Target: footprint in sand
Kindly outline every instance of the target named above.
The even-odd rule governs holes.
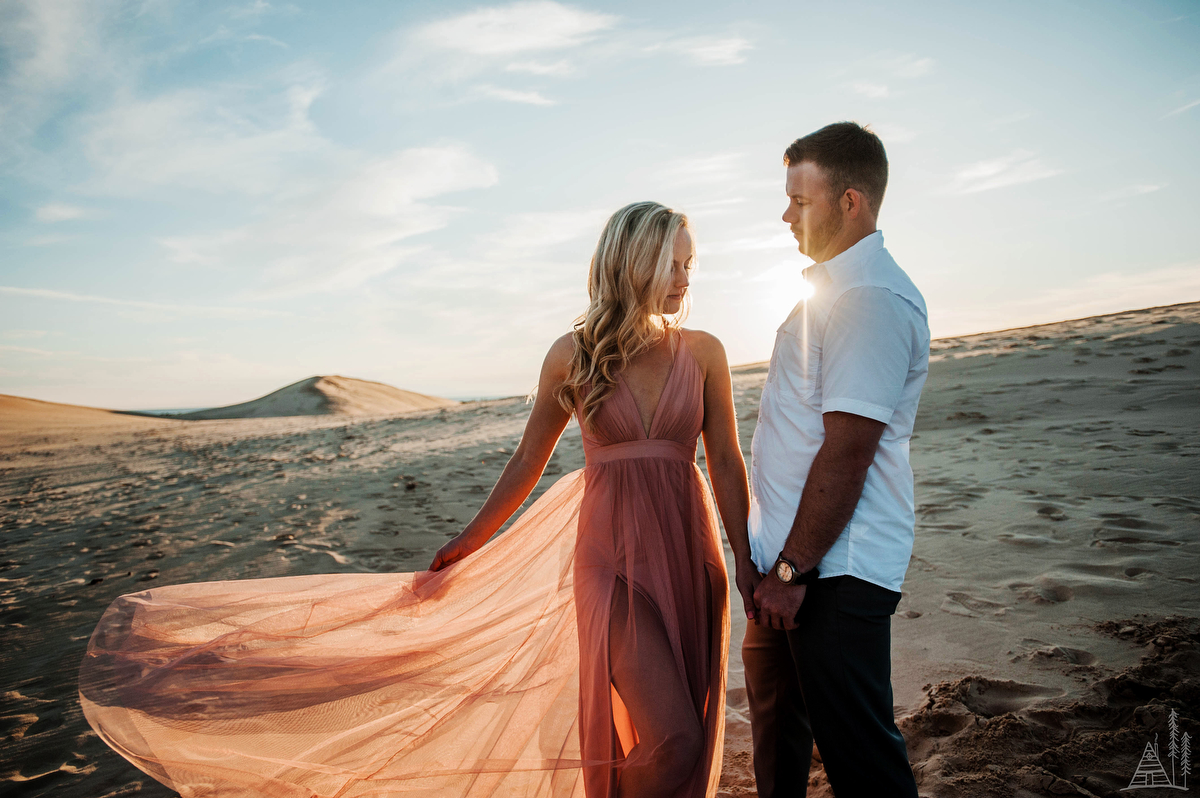
[[[982,613],[997,615],[1004,615],[1010,607],[1005,605],[976,597],[962,592],[948,592],[939,609],[948,613],[968,617],[977,617]]]
[[[1038,577],[1033,583],[1027,582],[1013,582],[1008,584],[1009,590],[1018,591],[1020,599],[1039,604],[1056,604],[1071,600],[1074,596],[1074,591],[1068,586],[1050,577],[1044,575]]]
[[[1044,575],[1039,577],[1035,580],[1034,595],[1040,603],[1060,603],[1074,599],[1074,590],[1056,579]]]
[[[1068,516],[1061,508],[1053,505],[1042,505],[1036,510],[1036,514],[1041,517],[1054,521],[1059,521],[1066,520]]]
[[[1001,542],[1015,546],[1034,548],[1057,544],[1061,541],[1044,534],[1044,527],[1033,524],[1014,524],[1007,527],[1009,531],[997,534],[996,538]]]
[[[976,676],[963,680],[968,682],[960,700],[971,712],[983,717],[992,717],[1025,709],[1044,699],[1063,695],[1064,691],[1050,687],[1007,680],[996,680]]]
[[[1179,546],[1182,542],[1159,533],[1171,532],[1171,528],[1162,524],[1145,520],[1137,516],[1117,513],[1100,514],[1102,525],[1094,530],[1092,546],[1101,547],[1116,545],[1145,546]]]
[[[1097,659],[1095,655],[1085,650],[1059,645],[1042,645],[1025,654],[1022,658],[1034,663],[1079,665],[1085,666],[1094,664]]]
[[[1120,529],[1135,530],[1168,531],[1169,527],[1158,523],[1147,521],[1135,515],[1116,513],[1104,513],[1099,515],[1105,526]]]
[[[964,531],[970,528],[970,524],[949,522],[939,523],[921,522],[918,527],[922,530],[927,530],[940,533]]]

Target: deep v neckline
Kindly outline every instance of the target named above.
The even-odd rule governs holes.
[[[643,424],[640,408],[623,374],[618,378],[624,388],[634,410],[637,420],[637,427],[642,433],[642,439],[650,440],[657,423],[658,418],[676,370],[676,366],[681,357],[681,350],[685,345],[682,333],[678,335],[678,341],[667,376],[651,417],[650,425],[648,429]]]

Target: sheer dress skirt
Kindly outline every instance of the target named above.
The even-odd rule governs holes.
[[[657,685],[672,680],[685,691],[703,745],[693,766],[671,794],[682,797],[714,795],[719,781],[722,754],[728,635],[728,584],[711,499],[690,449],[673,441],[649,440],[589,448],[575,562],[575,592],[581,655],[581,733],[583,758],[593,763],[616,762],[614,768],[602,764],[584,768],[588,797],[614,795],[625,765],[675,757],[669,736],[647,737],[635,722],[640,710],[652,714],[660,707],[632,707],[630,691],[622,692],[613,676],[614,659],[633,664],[641,679],[653,673]],[[612,629],[622,630],[619,641],[609,639]]]
[[[102,739],[131,763],[183,796],[287,796],[585,796],[611,796],[638,734],[608,672],[611,608],[651,605],[672,644],[672,658],[644,663],[648,669],[672,669],[687,687],[705,738],[703,757],[676,795],[713,796],[720,773],[728,621],[726,581],[708,493],[693,462],[641,457],[598,465],[566,475],[501,535],[470,558],[437,574],[334,574],[165,586],[121,597],[108,608],[93,634],[80,671],[79,696],[85,715]],[[637,621],[631,619],[630,655],[638,658]],[[613,601],[618,589],[627,591],[626,602]]]
[[[466,560],[438,573],[323,575],[174,585],[120,597],[105,612],[91,638],[80,672],[80,700],[86,717],[102,739],[134,765],[184,796],[292,797],[425,796],[583,796],[582,759],[579,750],[579,650],[573,588],[573,555],[585,475],[581,470],[564,476],[503,534]]]

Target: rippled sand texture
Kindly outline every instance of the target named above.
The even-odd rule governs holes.
[[[925,796],[1123,795],[1147,741],[1158,731],[1166,761],[1168,709],[1176,707],[1180,731],[1200,735],[1200,558],[1200,303],[938,341],[913,444],[918,510],[917,543],[893,629],[895,702]],[[107,749],[84,723],[75,698],[75,672],[93,625],[112,598],[152,584],[338,571],[400,571],[420,569],[477,509],[519,438],[529,407],[515,398],[387,418],[320,417],[209,421],[171,421],[64,411],[61,423],[0,404],[0,629],[0,792],[6,795],[87,797],[172,794]],[[742,627],[735,611],[723,795],[754,795],[739,645]],[[744,450],[748,452],[766,366],[736,368],[734,380]],[[568,430],[534,496],[583,462],[577,429]],[[830,795],[818,764],[809,795]]]

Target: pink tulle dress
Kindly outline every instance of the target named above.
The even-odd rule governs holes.
[[[694,459],[703,417],[701,370],[682,339],[648,435],[630,391],[622,381],[601,407],[592,433],[583,433],[587,467],[562,477],[504,533],[466,559],[438,573],[319,575],[167,586],[120,597],[107,609],[93,634],[80,672],[80,700],[87,719],[104,741],[129,761],[185,798],[206,796],[353,797],[370,796],[613,796],[622,778],[641,778],[665,761],[674,765],[669,796],[714,796],[721,771],[728,634],[728,585],[711,496]]]

